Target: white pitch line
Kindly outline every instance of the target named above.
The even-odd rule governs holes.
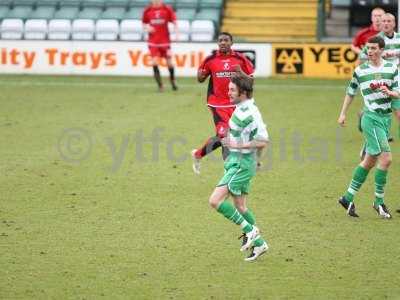
[[[154,88],[155,84],[146,83],[140,82],[135,82],[133,79],[131,83],[111,82],[104,82],[99,81],[95,82],[88,82],[66,81],[55,81],[23,80],[14,81],[8,80],[0,80],[0,85],[3,86],[66,86],[79,87],[92,88],[107,87],[105,88],[113,87],[136,88],[146,87],[147,88]],[[264,83],[260,83],[262,84],[256,82],[255,85],[256,89],[284,88],[285,90],[294,88],[297,89],[326,89],[343,90],[346,88],[342,86],[328,84],[323,84],[319,85],[313,84],[312,85],[306,84],[286,84]],[[177,83],[181,87],[196,88],[203,89],[207,86],[205,84],[189,83]]]

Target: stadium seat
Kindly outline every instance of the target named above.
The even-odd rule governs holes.
[[[103,19],[113,19],[120,20],[124,17],[129,1],[130,0],[110,0],[105,2],[105,9],[103,13],[101,14],[100,18]]]
[[[138,41],[142,40],[143,34],[143,29],[142,22],[139,20],[123,20],[120,25],[120,38],[121,40],[134,41]]]
[[[176,7],[179,9],[184,9],[184,8],[197,10],[198,6],[198,0],[176,0]]]
[[[177,20],[177,24],[179,33],[179,39],[177,40],[176,37],[174,29],[174,25],[172,23],[168,23],[170,34],[171,39],[172,41],[189,41],[190,35],[190,22],[186,20]]]
[[[83,0],[82,5],[82,9],[78,14],[78,19],[90,19],[94,20],[99,19],[104,9],[104,1],[106,0]]]
[[[351,0],[332,0],[331,5],[334,7],[349,7],[351,4]]]
[[[47,31],[47,20],[43,19],[29,19],[25,21],[25,23],[24,36],[26,40],[44,40],[46,39]]]
[[[119,29],[119,24],[117,20],[113,20],[109,19],[110,20],[99,20],[96,22],[96,26],[95,39],[98,40],[116,40],[118,39]]]
[[[146,0],[130,0],[129,4],[127,5],[130,7],[138,7],[142,8],[150,4],[150,1]]]
[[[179,8],[176,12],[177,19],[180,20],[187,20],[191,21],[194,20],[196,14],[196,10],[194,9],[183,8]]]
[[[174,8],[175,8],[176,2],[175,0],[164,0],[163,3],[167,5],[172,6]]]
[[[61,0],[60,3],[60,9],[56,11],[54,15],[54,19],[65,19],[72,20],[76,18],[79,12],[80,6],[80,0]]]
[[[215,26],[212,20],[196,20],[192,22],[191,27],[191,39],[192,41],[203,42],[212,41],[214,37],[215,31]]]
[[[95,29],[95,24],[93,20],[91,19],[77,19],[72,22],[72,39],[75,40],[93,40]]]
[[[12,19],[18,18],[19,19],[27,19],[32,12],[35,4],[36,0],[14,0],[13,3],[13,9],[10,10],[7,16],[7,18]]]
[[[0,21],[6,17],[9,13],[11,8],[12,0],[2,0],[0,3]]]
[[[38,0],[36,4],[36,8],[29,17],[31,19],[44,19],[48,20],[53,18],[55,12],[58,4],[58,1],[52,0]]]
[[[46,38],[48,27],[47,20],[43,19],[29,19],[25,22],[24,37],[25,39],[32,40],[45,40]]]
[[[220,23],[220,10],[218,9],[201,9],[195,16],[195,20],[212,20],[218,28],[218,26]]]
[[[131,7],[125,14],[123,18],[124,19],[142,19],[143,9],[144,8],[136,7]]]
[[[221,9],[221,8],[223,4],[223,0],[200,0],[199,5],[200,9],[209,8],[216,8]]]
[[[51,40],[69,40],[70,38],[72,25],[71,27],[71,21],[67,19],[54,19],[50,21],[48,25],[48,39]]]
[[[1,38],[4,39],[22,39],[24,27],[24,24],[22,19],[5,19],[2,21],[1,28]]]

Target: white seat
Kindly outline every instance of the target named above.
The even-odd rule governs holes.
[[[24,24],[22,19],[4,19],[1,25],[1,38],[4,39],[22,39],[24,28]]]
[[[77,19],[73,21],[72,26],[72,39],[75,40],[93,40],[94,36],[95,28],[95,24],[93,20],[89,19]]]
[[[101,19],[96,22],[96,32],[95,34],[96,40],[116,40],[118,39],[119,29],[119,24],[117,20],[105,19]]]
[[[190,22],[187,20],[177,20],[177,24],[179,35],[179,39],[177,40],[174,28],[174,25],[171,23],[168,24],[170,33],[170,37],[172,41],[189,41],[190,33]]]
[[[141,20],[128,19],[126,20],[122,20],[121,24],[120,25],[120,39],[123,40],[137,41],[142,40],[143,34],[143,26]]]
[[[48,27],[48,39],[51,40],[67,40],[70,38],[71,30],[71,21],[66,19],[52,19],[54,20],[50,20]]]
[[[203,41],[201,42],[208,41],[212,41],[214,37],[215,31],[215,27],[213,22],[209,20],[196,20],[192,22],[191,27],[191,40],[194,41]]]
[[[42,40],[46,39],[47,31],[48,29],[47,20],[43,19],[30,19],[25,22],[25,26],[24,35],[25,39],[38,40]]]

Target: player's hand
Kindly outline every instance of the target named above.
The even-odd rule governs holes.
[[[383,55],[383,58],[389,58],[394,57],[396,56],[395,52],[391,51],[387,51],[389,52],[385,52]]]
[[[236,71],[234,72],[242,73],[243,72],[241,66],[239,65],[235,65],[234,70]]]
[[[337,123],[338,122],[340,126],[344,127],[345,125],[346,116],[342,114],[339,116]]]
[[[238,143],[233,140],[229,139],[229,137],[226,137],[222,139],[221,142],[224,147],[233,148],[240,148]]]
[[[391,95],[391,91],[389,89],[386,85],[382,85],[384,86],[380,86],[379,90],[384,94],[389,96]]]
[[[156,30],[155,29],[153,26],[149,25],[147,25],[147,29],[148,33],[152,33]]]

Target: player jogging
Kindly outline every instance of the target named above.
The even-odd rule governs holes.
[[[361,125],[366,144],[366,154],[364,158],[354,171],[352,179],[348,188],[344,196],[339,199],[339,203],[347,210],[347,214],[352,217],[358,217],[353,200],[354,196],[359,190],[365,181],[370,170],[377,165],[375,172],[375,200],[373,203],[373,207],[382,218],[391,218],[391,215],[384,203],[384,188],[386,183],[388,170],[392,160],[391,150],[388,141],[388,123],[387,119],[391,117],[392,109],[400,109],[400,90],[398,84],[398,66],[381,58],[384,50],[385,44],[384,40],[378,36],[374,36],[368,40],[367,45],[369,61],[358,66],[353,73],[352,78],[348,87],[338,122],[341,126],[345,126],[346,114],[348,109],[355,95],[358,88],[360,88],[364,103],[364,113],[361,120]]]
[[[178,29],[176,23],[176,15],[171,6],[163,4],[162,0],[152,0],[150,5],[146,7],[143,13],[142,20],[144,25],[144,29],[148,34],[148,45],[152,61],[151,61],[153,68],[153,74],[158,86],[160,92],[164,90],[159,68],[160,60],[165,57],[170,75],[170,82],[173,90],[177,90],[177,86],[175,80],[175,72],[171,57],[170,42],[168,23],[171,22],[175,25],[176,36],[178,36]]]
[[[208,87],[207,104],[213,117],[216,135],[208,139],[203,146],[192,151],[193,163],[193,170],[196,174],[200,174],[200,160],[209,153],[222,146],[221,139],[226,136],[227,130],[229,126],[228,122],[235,108],[234,104],[231,103],[228,94],[228,86],[232,75],[238,73],[250,76],[254,71],[252,63],[242,54],[232,50],[231,48],[233,41],[232,35],[226,32],[221,32],[218,37],[218,50],[214,52],[203,61],[198,70],[197,78],[200,83],[205,81],[209,76],[210,78]],[[223,147],[223,158],[225,159],[228,153],[225,147]]]
[[[228,136],[221,141],[224,146],[228,148],[230,152],[224,164],[225,172],[209,199],[210,205],[225,217],[241,227],[243,232],[243,236],[241,251],[247,251],[251,246],[251,253],[244,261],[253,261],[268,250],[267,242],[261,237],[259,229],[255,225],[255,218],[253,214],[246,206],[246,197],[249,192],[251,178],[255,175],[256,169],[256,154],[266,146],[269,138],[267,130],[260,113],[254,102],[251,98],[252,92],[252,80],[242,75],[234,75],[231,79],[228,93],[232,103],[237,105],[229,122],[229,131]],[[234,205],[225,199],[230,195],[229,194],[233,196]]]

